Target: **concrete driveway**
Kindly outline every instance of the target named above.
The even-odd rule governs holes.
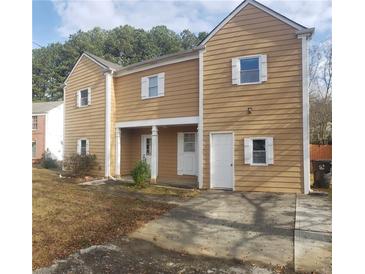
[[[172,210],[161,218],[151,222],[129,236],[152,242],[158,246],[167,249],[184,252],[195,255],[206,255],[216,257],[242,260],[266,264],[293,266],[294,245],[293,241],[294,237],[296,194],[245,193],[220,192],[208,191]]]
[[[295,241],[295,270],[298,271],[311,273],[312,272],[316,272],[328,274],[332,273],[332,208],[330,199],[326,197],[306,195],[297,195],[296,212]]]

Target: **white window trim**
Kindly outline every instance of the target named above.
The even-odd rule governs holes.
[[[159,86],[158,82],[159,74],[161,73],[158,73],[156,74],[145,76],[142,77],[147,78],[148,78],[148,97],[144,98],[141,99],[144,100],[153,99],[156,98],[162,97],[166,96],[164,94],[162,95],[158,95]],[[149,96],[149,79],[152,77],[157,77],[157,95],[155,96]]]
[[[81,108],[85,108],[91,105],[90,100],[91,102],[90,98],[91,100],[91,88],[89,87],[87,88],[83,88],[77,91],[76,96],[80,96],[78,103],[78,106],[76,107]],[[81,91],[83,91],[84,90],[88,90],[88,104],[86,105],[81,105]]]
[[[267,145],[267,139],[271,137],[265,136],[267,137],[250,137],[250,138],[252,142],[251,154],[252,156],[251,164],[249,165],[254,166],[269,166],[267,154],[268,154]],[[266,163],[254,163],[253,160],[253,141],[256,140],[265,140],[265,159]]]
[[[81,143],[84,139],[86,142],[86,154],[84,155],[88,155],[90,154],[89,149],[89,139],[87,138],[79,138],[77,141],[77,153],[78,155],[82,155],[81,152]],[[78,151],[78,147],[80,147],[80,151]]]
[[[261,80],[262,76],[262,69],[261,65],[262,61],[261,58],[262,60],[261,54],[256,54],[258,55],[252,55],[236,57],[240,60],[243,59],[259,58],[259,81],[255,82],[243,83],[241,83],[241,75],[239,74],[239,81],[238,85],[247,85],[260,84],[264,82]],[[241,61],[240,63],[239,61],[240,66],[239,69],[239,73],[242,73],[241,72]]]
[[[38,115],[32,115],[32,131],[37,131],[38,129]],[[36,117],[37,121],[37,128],[34,129],[33,126],[33,117]]]

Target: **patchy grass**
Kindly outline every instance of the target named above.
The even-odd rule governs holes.
[[[32,226],[33,232],[33,269],[49,265],[56,259],[64,258],[80,249],[96,244],[100,244],[118,236],[126,234],[136,229],[145,223],[161,215],[174,206],[169,204],[145,201],[139,199],[117,196],[107,192],[101,192],[94,189],[80,186],[74,183],[69,178],[66,182],[59,178],[56,172],[44,169],[33,168],[33,222]]]
[[[133,184],[119,184],[114,186],[116,188],[122,188],[126,190],[126,191],[130,191],[144,194],[157,195],[161,195],[175,196],[181,198],[191,198],[196,196],[199,194],[199,190],[193,189],[185,189],[172,187],[168,187],[152,185],[146,184],[144,188],[140,188],[136,186]]]

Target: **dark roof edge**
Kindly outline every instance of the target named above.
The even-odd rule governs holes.
[[[189,50],[182,51],[175,53],[165,55],[155,58],[137,63],[133,64],[127,66],[122,68],[116,72],[116,76],[120,75],[121,74],[127,73],[136,69],[142,69],[145,65],[147,70],[149,68],[146,66],[157,65],[166,62],[171,61],[178,60],[185,57],[192,56],[197,53],[201,50],[205,48],[205,46],[198,46],[194,48]]]

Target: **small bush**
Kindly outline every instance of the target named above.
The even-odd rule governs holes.
[[[150,168],[148,164],[145,160],[143,160],[138,162],[134,169],[133,169],[131,174],[134,181],[137,186],[143,187],[145,182],[149,177],[150,179]]]
[[[64,169],[70,173],[70,175],[82,177],[86,175],[90,175],[90,172],[97,166],[96,155],[93,154],[85,155],[74,154],[64,160]]]
[[[57,160],[52,158],[50,152],[47,151],[42,154],[42,158],[40,162],[41,167],[48,169],[54,169],[59,167],[58,164]]]

